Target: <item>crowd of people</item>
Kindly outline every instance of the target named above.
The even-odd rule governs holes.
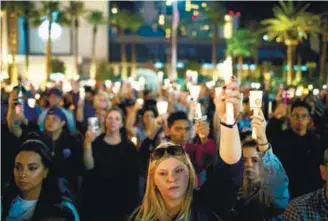
[[[199,99],[190,99],[187,91],[180,91],[173,87],[162,87],[157,91],[137,90],[125,80],[118,91],[112,86],[107,87],[101,81],[94,87],[88,86],[80,87],[78,80],[72,83],[72,90],[64,93],[60,83],[42,92],[20,84],[7,93],[2,88],[1,101],[1,134],[2,138],[1,159],[2,172],[1,187],[1,221],[38,221],[49,220],[96,221],[101,220],[122,221],[126,220],[159,221],[204,221],[208,220],[247,221],[282,220],[292,221],[307,220],[328,220],[328,88],[317,95],[311,94],[285,98],[282,87],[277,89],[275,98],[271,101],[267,90],[263,93],[261,109],[255,112],[249,105],[249,88],[241,85],[233,76],[229,83],[222,82],[221,89],[217,94],[214,87],[208,88],[205,83],[200,85]],[[228,104],[233,114],[233,122],[228,122]],[[36,105],[30,105],[28,99],[38,97]],[[195,116],[199,105],[203,118]],[[162,100],[167,100],[167,107],[157,105]]]

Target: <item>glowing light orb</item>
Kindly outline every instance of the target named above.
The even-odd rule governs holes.
[[[42,38],[40,39],[47,40],[48,38],[48,32],[49,22],[48,20],[44,20],[40,26],[39,26],[38,30],[39,36]],[[51,38],[52,40],[56,40],[60,37],[62,33],[62,29],[60,25],[56,23],[52,23],[51,26]]]

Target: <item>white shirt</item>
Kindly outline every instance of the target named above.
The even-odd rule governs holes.
[[[32,217],[34,213],[35,208],[38,201],[39,200],[25,200],[17,196],[12,202],[7,216],[6,221],[29,221]]]

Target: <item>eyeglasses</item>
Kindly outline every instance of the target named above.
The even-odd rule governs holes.
[[[184,154],[185,152],[182,146],[170,146],[166,148],[158,148],[152,151],[151,156],[150,154],[151,160],[157,160],[164,156],[165,152],[166,153],[171,156],[180,156]]]
[[[295,114],[293,115],[292,116],[292,117],[298,120],[304,120],[308,118],[310,116],[308,115],[301,115]]]

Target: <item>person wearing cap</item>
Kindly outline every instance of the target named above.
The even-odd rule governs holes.
[[[66,108],[61,107],[61,103],[63,102],[63,92],[56,88],[52,88],[49,92],[49,100],[50,108],[54,106],[56,106],[60,108],[62,110],[66,117],[67,121],[67,128],[70,133],[72,133],[76,132],[76,127],[74,115],[71,111],[64,109]],[[40,131],[44,131],[45,130],[45,126],[44,124],[45,118],[49,109],[45,109],[40,115],[38,119],[38,124],[40,128]]]
[[[83,171],[82,152],[82,138],[80,134],[68,134],[64,128],[66,126],[67,120],[66,116],[62,110],[62,109],[56,106],[52,106],[47,112],[44,124],[45,126],[45,130],[43,134],[45,142],[48,144],[54,164],[55,169],[60,178],[59,181],[60,187],[62,192],[67,192],[71,197],[75,197],[78,191],[79,187],[79,177]],[[66,180],[68,183],[65,184]]]

